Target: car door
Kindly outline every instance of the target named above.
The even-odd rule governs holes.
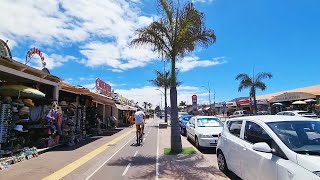
[[[194,123],[194,118],[192,117],[189,121],[187,128],[187,132],[189,137],[192,139],[194,139],[194,126],[195,128]]]
[[[241,162],[243,179],[250,180],[277,180],[277,167],[278,167],[277,163],[282,157],[280,156],[285,156],[283,152],[279,152],[281,151],[279,147],[264,129],[256,122],[250,121],[246,121],[245,124],[244,133],[242,139],[243,139],[242,146],[242,150],[239,156],[241,156]],[[253,150],[253,145],[260,142],[265,142],[280,155],[278,156],[272,153],[268,153],[260,152]]]
[[[227,160],[228,168],[239,176],[241,177],[241,170],[240,172],[241,167],[239,154],[241,150],[241,147],[240,142],[242,141],[240,138],[241,131],[242,127],[242,120],[235,120],[233,121],[228,121],[227,123],[228,131],[229,132],[224,134],[225,137],[222,137],[224,141],[226,144],[224,151],[226,160]]]

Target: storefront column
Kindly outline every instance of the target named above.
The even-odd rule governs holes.
[[[59,86],[54,86],[53,93],[53,100],[58,101],[59,100],[59,96],[60,86],[58,85]]]
[[[105,109],[106,107],[103,103],[103,123],[106,124],[107,124],[106,115],[106,110]]]

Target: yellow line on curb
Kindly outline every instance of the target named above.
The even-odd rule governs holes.
[[[110,147],[111,144],[115,144],[116,143],[128,135],[136,129],[133,129],[117,137],[111,141],[103,145],[87,154],[83,156],[77,160],[60,169],[52,174],[42,179],[43,180],[57,180],[62,178],[70,173],[93,158],[101,153]]]

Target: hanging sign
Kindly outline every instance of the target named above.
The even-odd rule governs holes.
[[[194,109],[197,109],[197,95],[193,95],[192,98],[192,105]]]
[[[101,93],[107,96],[111,96],[111,87],[110,85],[106,83],[102,80],[98,78],[96,80],[96,89]]]
[[[26,56],[26,60],[25,64],[27,64],[32,58],[35,54],[39,56],[41,59],[43,67],[45,68],[46,64],[45,60],[44,62],[44,57],[40,49],[34,47],[32,48],[27,52]]]

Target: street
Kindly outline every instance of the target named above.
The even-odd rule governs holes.
[[[198,153],[194,155],[182,155],[172,156],[164,155],[163,148],[170,147],[170,126],[166,129],[158,129],[158,125],[161,120],[157,119],[149,119],[146,123],[144,140],[141,146],[136,146],[135,128],[126,128],[117,133],[110,136],[102,137],[97,140],[84,145],[75,149],[58,148],[43,154],[37,158],[14,165],[7,169],[0,171],[0,179],[20,179],[22,176],[25,179],[81,179],[86,180],[115,179],[229,179],[217,169],[217,161],[214,149],[206,149],[203,154],[197,150]],[[184,147],[194,146],[182,136],[182,143]]]

